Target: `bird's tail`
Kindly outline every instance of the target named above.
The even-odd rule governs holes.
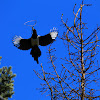
[[[41,56],[41,52],[38,46],[36,44],[34,47],[33,45],[31,52],[29,53],[33,56],[31,57],[34,57],[34,59],[37,63],[38,64],[39,63],[38,58],[39,57]]]

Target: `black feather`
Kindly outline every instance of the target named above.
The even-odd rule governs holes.
[[[29,53],[33,56],[31,57],[34,57],[34,59],[37,63],[38,64],[39,63],[38,58],[39,57],[41,56],[41,52],[38,46],[36,44],[34,47],[33,45],[31,52]]]
[[[49,34],[48,34],[44,36],[40,36],[39,39],[39,45],[44,46],[45,46],[53,42],[55,39],[52,39],[51,35]]]
[[[21,39],[20,42],[20,46],[18,48],[22,50],[27,50],[31,48],[31,39]]]

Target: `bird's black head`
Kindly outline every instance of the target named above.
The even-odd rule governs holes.
[[[32,29],[32,33],[33,31],[32,38],[35,39],[37,38],[37,33],[35,29],[33,27]]]

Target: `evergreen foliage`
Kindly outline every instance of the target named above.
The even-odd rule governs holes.
[[[10,67],[5,66],[7,67],[3,66],[5,67],[0,68],[0,100],[6,100],[9,98],[11,98],[11,97],[14,93],[13,89],[15,88],[13,88],[14,84],[14,82],[13,84],[14,80],[12,80],[16,75],[15,73],[14,75],[11,69],[12,69],[11,65]],[[3,98],[4,98],[5,99],[3,99]]]

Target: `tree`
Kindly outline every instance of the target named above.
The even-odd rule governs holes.
[[[11,71],[12,67],[11,66],[9,67],[5,66],[7,67],[4,67],[0,68],[0,100],[8,100],[8,98],[12,98],[11,97],[14,93],[13,89],[14,83],[13,85],[14,80],[11,80],[17,75],[12,73],[14,72]],[[0,59],[2,58],[1,56]]]
[[[100,26],[98,27],[90,34],[89,35],[85,34],[87,28],[85,23],[84,23],[82,19],[83,11],[83,7],[88,6],[92,6],[89,4],[84,4],[84,0],[82,0],[82,4],[81,2],[79,9],[78,8],[77,13],[75,13],[75,11],[76,3],[73,9],[74,19],[74,24],[70,27],[69,27],[67,22],[64,22],[63,18],[63,14],[62,13],[61,20],[63,24],[66,28],[66,30],[63,35],[64,36],[60,37],[64,42],[64,44],[67,48],[68,49],[68,53],[67,57],[61,59],[65,61],[65,64],[58,65],[61,67],[61,70],[58,70],[58,66],[57,67],[54,62],[56,57],[55,57],[54,53],[55,49],[50,46],[48,50],[49,55],[49,59],[51,63],[51,67],[47,67],[49,68],[49,72],[45,70],[41,63],[41,72],[39,72],[35,70],[34,71],[39,78],[45,82],[42,84],[42,88],[41,92],[45,93],[46,92],[48,91],[50,96],[51,96],[51,100],[84,100],[86,99],[91,100],[95,99],[100,98],[100,89],[95,87],[98,85],[100,78],[98,78],[99,74],[98,73],[100,69],[100,68],[98,65],[98,61],[96,61],[96,57],[98,53],[97,47],[99,47],[98,43],[99,41],[97,34],[98,34],[100,30]],[[91,86],[93,84],[96,86]],[[99,90],[99,95],[98,93]],[[69,58],[68,56],[69,54]]]

